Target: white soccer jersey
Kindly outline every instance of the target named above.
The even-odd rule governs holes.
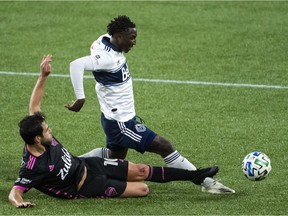
[[[100,37],[92,44],[90,49],[91,53],[90,60],[85,57],[75,60],[78,65],[73,65],[73,61],[70,65],[70,73],[75,93],[77,98],[85,98],[83,87],[83,76],[84,70],[92,70],[96,81],[96,85],[95,87],[100,107],[106,118],[124,122],[129,120],[135,116],[134,97],[133,92],[132,79],[130,75],[126,59],[123,52],[118,52],[116,47],[110,43],[111,35],[105,34]]]

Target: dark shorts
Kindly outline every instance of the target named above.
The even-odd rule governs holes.
[[[106,135],[107,148],[111,149],[113,151],[119,151],[130,148],[135,150],[143,154],[145,151],[149,151],[151,143],[157,135],[157,134],[136,120],[136,116],[130,120],[126,122],[121,122],[114,120],[107,120],[102,112],[101,120],[102,126]]]
[[[104,159],[96,157],[91,157],[89,158],[85,158],[85,163],[87,170],[87,177],[82,187],[78,192],[78,198],[108,198],[117,197],[121,195],[125,190],[127,185],[128,165],[128,161],[116,159]]]

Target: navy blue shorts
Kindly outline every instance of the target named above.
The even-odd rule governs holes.
[[[119,151],[130,148],[135,150],[143,154],[145,151],[149,151],[151,143],[157,135],[157,134],[136,120],[136,116],[130,120],[126,122],[121,122],[114,120],[107,120],[102,112],[101,119],[102,126],[106,135],[106,145],[110,150],[115,151]]]

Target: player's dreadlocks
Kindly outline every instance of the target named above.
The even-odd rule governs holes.
[[[129,17],[128,17],[124,15],[121,15],[113,19],[107,26],[107,32],[108,34],[113,36],[113,34],[123,32],[128,30],[128,28],[134,28],[136,27],[135,23],[132,22]]]

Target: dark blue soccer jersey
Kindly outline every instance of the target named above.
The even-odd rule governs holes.
[[[52,196],[63,198],[67,198],[71,199],[76,197],[77,193],[77,187],[82,177],[84,170],[84,160],[73,156],[67,149],[65,149],[55,137],[53,137],[51,146],[47,147],[45,152],[41,156],[37,157],[33,155],[24,146],[22,162],[19,177],[14,184],[13,186],[26,192],[33,187],[42,192]]]

